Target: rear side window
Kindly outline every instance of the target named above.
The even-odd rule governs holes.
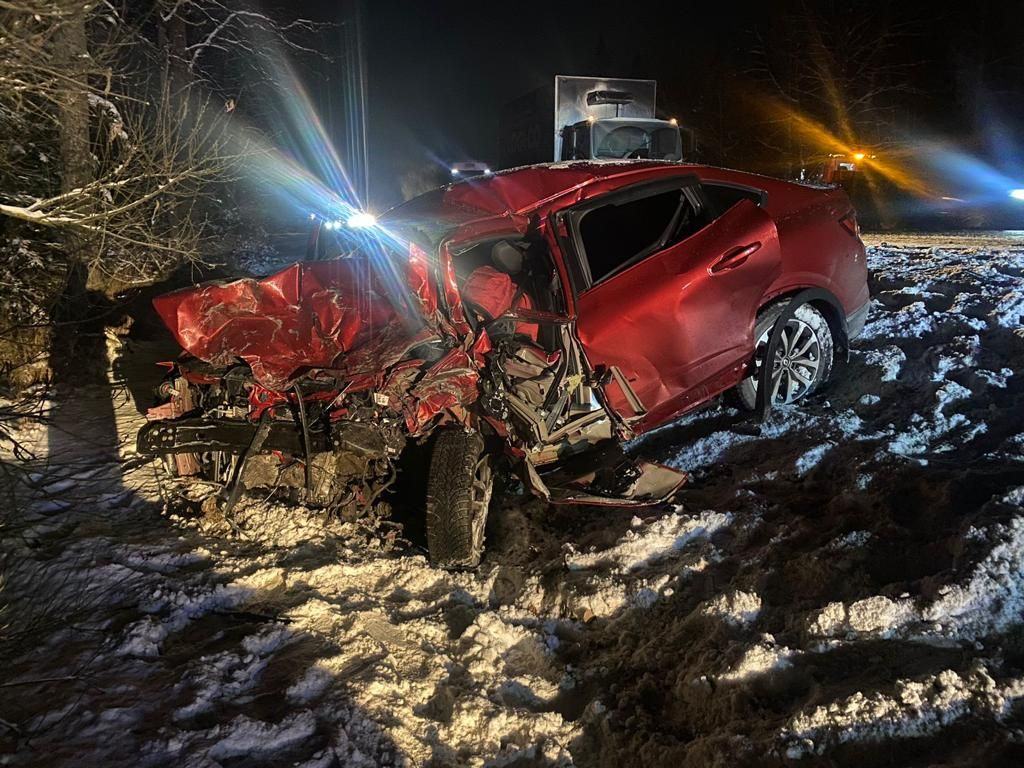
[[[714,217],[720,216],[742,200],[747,199],[759,206],[762,201],[762,193],[758,191],[732,186],[705,183],[702,188],[709,208]]]
[[[676,189],[635,200],[604,205],[588,211],[583,217],[579,224],[580,235],[591,275],[591,282],[596,283],[622,266],[656,247],[676,217],[682,197],[682,190]]]
[[[705,227],[713,220],[714,216],[706,203],[701,201],[695,196],[683,196],[682,206],[664,244],[664,248],[681,242]]]

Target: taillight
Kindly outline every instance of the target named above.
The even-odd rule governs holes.
[[[838,220],[842,227],[855,237],[860,238],[861,233],[858,221],[857,220],[855,211],[851,210],[851,211]]]

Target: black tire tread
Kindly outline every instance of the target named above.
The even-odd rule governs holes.
[[[428,551],[431,562],[440,567],[472,567],[478,564],[480,553],[472,550],[473,487],[476,470],[483,448],[483,440],[479,435],[460,428],[444,428],[437,433],[431,457],[426,500],[426,520]]]
[[[786,299],[774,303],[762,308],[757,315],[753,337],[756,345],[757,341],[765,331],[772,328],[785,310],[790,300]],[[756,403],[756,382],[752,375],[738,384],[734,390],[739,403],[744,410],[754,411]]]

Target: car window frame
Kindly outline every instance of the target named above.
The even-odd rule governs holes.
[[[766,190],[736,182],[705,179],[701,181],[701,188],[710,186],[719,187],[723,187],[740,191],[750,193],[758,198],[755,203],[758,207],[763,209],[766,205],[768,200],[768,194]],[[719,218],[741,201],[737,201],[731,206],[723,210],[719,211],[715,214],[715,219]]]
[[[687,174],[641,182],[628,187],[597,196],[556,214],[557,230],[561,232],[563,223],[565,234],[559,237],[564,250],[573,255],[568,270],[574,295],[578,297],[587,291],[617,276],[630,267],[654,255],[664,249],[664,243],[672,230],[678,223],[678,215],[681,205],[653,248],[649,247],[628,259],[598,280],[594,280],[591,274],[580,230],[580,224],[584,216],[591,211],[609,204],[627,203],[677,189],[693,203],[702,206],[708,205],[701,191],[701,179],[695,175]]]

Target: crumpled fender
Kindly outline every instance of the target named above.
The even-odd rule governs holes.
[[[211,364],[227,366],[241,359],[250,365],[257,381],[269,389],[283,391],[297,374],[307,369],[339,367],[343,357],[363,347],[374,346],[372,365],[402,354],[421,332],[436,321],[437,297],[422,268],[408,270],[409,296],[391,297],[365,258],[343,258],[330,261],[294,264],[266,278],[207,283],[154,298],[155,309],[185,351]],[[418,312],[399,312],[395,306],[417,306]]]

